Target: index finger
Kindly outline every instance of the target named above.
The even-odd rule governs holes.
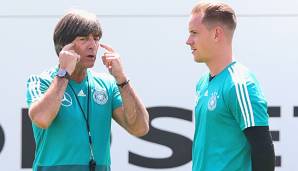
[[[114,52],[114,49],[108,45],[106,44],[101,44],[99,45],[105,49],[110,52]]]
[[[74,43],[72,42],[64,46],[62,50],[66,50],[66,51],[70,50],[74,50]]]

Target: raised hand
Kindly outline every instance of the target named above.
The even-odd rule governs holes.
[[[120,56],[113,48],[108,45],[104,44],[100,44],[100,46],[106,50],[106,51],[102,57],[102,61],[104,65],[108,68],[109,72],[113,75],[118,83],[122,83],[127,80],[127,78],[123,70],[120,58]]]
[[[75,52],[74,48],[74,44],[72,41],[72,43],[65,45],[59,54],[59,65],[61,69],[66,69],[70,76],[74,71],[77,63],[80,59],[80,55]]]

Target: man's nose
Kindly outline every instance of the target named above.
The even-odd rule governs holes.
[[[191,45],[193,41],[192,41],[191,37],[189,37],[186,42],[187,45]]]
[[[89,49],[92,49],[97,47],[98,45],[97,41],[92,38],[90,38],[89,41]]]

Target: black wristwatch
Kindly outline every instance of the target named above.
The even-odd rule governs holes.
[[[65,78],[69,80],[70,78],[70,76],[68,72],[66,71],[68,70],[63,69],[59,69],[56,75],[57,77],[61,78]]]

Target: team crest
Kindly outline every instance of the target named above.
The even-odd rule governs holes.
[[[105,89],[101,89],[99,90],[95,90],[94,95],[93,93],[93,98],[96,103],[101,105],[105,104],[108,100],[108,96],[107,93]]]
[[[213,92],[215,93],[212,93],[210,98],[208,102],[208,110],[211,111],[212,111],[216,108],[217,104],[217,100],[218,96],[217,97],[217,92]]]

